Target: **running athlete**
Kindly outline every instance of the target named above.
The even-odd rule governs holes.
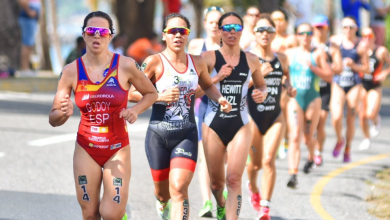
[[[249,150],[251,139],[247,137],[251,134],[246,103],[247,97],[249,94],[257,104],[263,102],[267,94],[267,88],[264,79],[261,74],[260,65],[257,56],[250,53],[242,52],[239,46],[239,42],[242,32],[242,18],[234,12],[230,12],[223,15],[218,22],[220,29],[220,35],[222,39],[222,47],[216,51],[207,51],[202,54],[206,62],[213,81],[226,99],[232,103],[232,111],[228,114],[222,112],[215,101],[209,100],[205,118],[205,125],[203,131],[203,140],[207,164],[210,176],[211,186],[212,191],[217,203],[217,218],[231,220],[238,219],[242,203],[241,184],[241,180]],[[255,86],[252,95],[248,93],[248,87],[251,75]],[[227,198],[222,194],[226,183],[228,193]],[[225,157],[227,154],[227,172],[225,176]]]
[[[312,37],[313,33],[313,27],[307,23],[303,23],[297,27],[297,36],[300,46],[286,51],[288,59],[290,76],[292,85],[297,89],[297,93],[296,98],[290,98],[288,105],[288,123],[290,135],[288,156],[290,179],[287,186],[295,189],[298,183],[297,177],[300,155],[300,143],[303,136],[309,151],[309,157],[303,169],[304,173],[309,173],[314,163],[314,152],[316,144],[315,132],[319,122],[321,106],[321,100],[319,90],[319,82],[321,77],[325,81],[331,81],[333,75],[329,66],[326,61],[327,57],[326,53],[321,49],[311,50]]]
[[[345,17],[342,21],[342,36],[332,36],[331,41],[338,45],[339,45],[343,59],[343,72],[339,75],[334,75],[333,79],[331,99],[330,107],[331,109],[332,123],[335,129],[337,137],[337,142],[333,151],[333,156],[337,158],[345,144],[344,156],[343,161],[347,163],[351,161],[350,150],[355,131],[355,121],[358,105],[359,107],[361,88],[361,80],[358,74],[360,72],[369,72],[367,49],[362,46],[359,46],[359,39],[356,35],[358,28],[357,24],[354,18],[350,17]],[[343,109],[346,102],[347,106],[347,118],[346,141],[342,135],[342,129]]]
[[[260,11],[257,7],[253,6],[250,6],[246,11],[246,13],[243,18],[244,22],[244,28],[243,26],[242,36],[240,40],[240,47],[245,51],[249,51],[255,47],[256,45],[256,38],[254,34],[253,33],[253,29],[255,26],[260,16]]]
[[[282,53],[286,50],[298,46],[297,40],[295,35],[290,35],[287,33],[288,25],[288,18],[287,14],[284,10],[280,9],[281,10],[276,10],[272,12],[271,17],[275,24],[276,33],[271,45],[271,50],[274,52],[278,52]],[[289,98],[285,89],[284,80],[285,82],[285,76],[282,81],[281,107],[283,113],[286,121],[287,121],[287,105]],[[279,158],[283,159],[287,156],[286,154],[288,146],[288,128],[287,128],[284,135],[284,145],[280,146],[278,153]]]
[[[157,101],[153,106],[152,114],[146,137],[146,152],[155,186],[156,206],[158,215],[163,219],[178,219],[189,219],[189,212],[188,187],[192,179],[196,164],[198,152],[198,143],[197,128],[194,115],[195,92],[199,84],[209,98],[220,105],[219,109],[227,114],[231,110],[231,106],[212,83],[206,64],[201,56],[193,56],[185,53],[184,49],[188,41],[188,35],[190,31],[190,24],[187,18],[180,14],[173,13],[165,17],[163,25],[163,40],[166,41],[167,47],[163,52],[148,57],[142,65],[145,75],[154,83],[159,95]],[[139,93],[133,92],[130,97],[131,101],[138,101],[141,97]],[[172,208],[170,212],[170,200],[172,200]]]
[[[72,89],[75,96],[76,105],[81,109],[81,119],[78,131],[73,161],[74,175],[77,197],[82,210],[83,219],[127,219],[126,210],[131,169],[129,139],[126,121],[133,124],[137,119],[138,115],[151,106],[157,97],[157,93],[149,80],[137,69],[137,65],[133,59],[109,52],[108,47],[113,35],[113,23],[109,15],[100,11],[89,13],[85,18],[82,30],[84,39],[86,43],[86,54],[64,67],[58,85],[57,93],[54,99],[51,111],[49,115],[49,123],[54,127],[63,125],[73,113],[73,105],[70,99]],[[144,97],[139,103],[131,108],[127,108],[127,96],[130,85],[134,85]],[[102,183],[104,192],[100,201],[100,191]]]
[[[340,74],[342,70],[342,56],[340,50],[336,44],[332,43],[328,40],[329,21],[326,15],[317,15],[314,19],[312,23],[314,30],[314,34],[312,42],[312,48],[319,48],[323,49],[326,53],[327,57],[327,62],[330,66],[334,74]],[[331,95],[331,81],[327,82],[320,78],[320,92],[322,104],[321,105],[321,110],[320,117],[317,129],[317,143],[314,160],[315,164],[318,166],[322,165],[323,159],[322,155],[324,143],[326,138],[325,126],[328,115],[329,110],[329,106]]]
[[[252,138],[252,147],[250,151],[251,161],[247,166],[248,180],[248,186],[251,204],[254,209],[260,212],[257,219],[266,220],[271,219],[269,215],[270,202],[275,184],[276,178],[276,173],[275,160],[277,151],[286,128],[284,116],[281,111],[280,100],[283,74],[287,78],[286,82],[288,94],[294,98],[296,94],[296,90],[292,88],[289,82],[287,57],[281,53],[272,53],[271,46],[272,41],[275,36],[275,25],[272,19],[267,15],[261,15],[254,30],[257,40],[257,44],[256,48],[250,51],[259,57],[260,63],[262,63],[261,70],[266,82],[268,91],[268,96],[262,104],[256,104],[251,97],[248,97],[248,109],[251,116]],[[262,199],[260,195],[257,185],[257,180],[258,172],[263,167],[262,188]],[[247,93],[251,94],[253,90],[252,86]]]
[[[360,111],[360,122],[365,138],[359,146],[360,151],[370,148],[371,142],[370,138],[374,137],[379,134],[380,122],[380,118],[379,113],[381,106],[382,89],[381,84],[390,73],[390,59],[389,52],[386,47],[377,45],[375,44],[376,38],[372,28],[366,28],[362,30],[362,39],[361,43],[365,45],[368,49],[370,72],[361,74],[363,88],[361,93],[362,107]],[[368,120],[372,121],[374,125],[370,131],[369,127]],[[384,69],[383,67],[387,65]]]
[[[208,100],[207,96],[205,95],[200,98],[197,98],[195,104],[195,118],[197,123],[199,146],[198,156],[199,156],[198,170],[198,174],[201,193],[204,205],[197,216],[202,217],[212,217],[212,212],[213,208],[211,199],[210,180],[205,159],[202,141],[202,128],[204,117],[206,111]],[[204,39],[200,38],[198,39],[194,39],[189,42],[188,51],[189,54],[199,55],[203,52],[209,50],[216,50],[220,48],[220,37],[218,33],[218,21],[224,12],[222,8],[216,6],[212,6],[207,9],[205,9],[204,14],[205,19],[203,24],[208,37]]]

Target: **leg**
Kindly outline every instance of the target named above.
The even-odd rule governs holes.
[[[361,106],[359,113],[360,125],[362,129],[364,135],[366,139],[370,139],[369,128],[369,126],[367,118],[367,103],[368,101],[367,92],[365,89],[361,89],[361,97],[362,101],[360,106]]]
[[[119,150],[116,154],[115,154],[105,163],[103,173],[103,180],[104,188],[103,197],[100,206],[100,211],[101,215],[104,220],[117,220],[122,219],[126,212],[126,206],[128,199],[128,195],[131,172],[131,164],[130,147],[129,145]]]
[[[379,112],[381,107],[382,91],[382,87],[378,87],[374,89],[372,89],[370,90],[367,95],[367,100],[366,98],[367,103],[366,114],[365,112],[366,118],[367,118],[371,120],[376,124],[378,119]]]
[[[288,105],[288,125],[290,133],[289,142],[288,156],[289,174],[298,174],[298,169],[300,158],[300,145],[303,133],[304,119],[303,111],[296,100],[297,99],[290,98]]]
[[[210,180],[206,162],[203,144],[201,140],[198,144],[199,148],[199,155],[200,159],[197,166],[198,168],[198,174],[199,182],[202,198],[204,203],[207,201],[211,201],[211,195],[210,184]]]
[[[344,91],[338,84],[334,83],[332,83],[332,88],[330,106],[331,113],[332,119],[332,123],[336,133],[338,143],[342,142],[342,129],[343,109],[345,102],[345,95]]]
[[[219,207],[225,207],[225,200],[223,197],[223,191],[225,184],[225,163],[226,147],[215,132],[215,131],[208,127],[207,125],[203,124],[202,131],[202,137],[205,156],[209,173],[211,190],[214,196]]]
[[[283,132],[286,128],[283,114],[281,114],[267,132],[264,137],[264,150],[262,163],[263,165],[262,188],[262,199],[270,201],[272,196],[275,184],[276,178],[276,169],[275,162],[277,151],[283,136]]]
[[[188,191],[188,187],[193,177],[193,172],[189,170],[177,168],[175,168],[170,171],[169,178],[170,185],[169,186],[169,191],[171,195],[172,206],[171,211],[171,219],[176,220],[189,219],[189,213],[190,211],[189,206]]]
[[[324,143],[326,138],[326,133],[325,128],[328,115],[328,111],[324,110],[321,110],[320,117],[317,129],[317,150],[320,152],[324,151],[323,150]]]
[[[320,118],[321,104],[321,100],[320,98],[316,98],[310,103],[305,112],[305,121],[304,119],[305,125],[305,130],[304,134],[305,140],[305,144],[307,145],[309,152],[309,156],[308,160],[313,162],[314,158],[314,155],[315,147],[317,143],[317,139],[315,137],[315,132],[318,126],[318,123]]]
[[[357,112],[357,107],[359,106],[360,98],[360,91],[362,87],[360,83],[359,85],[355,85],[347,94],[346,96],[347,104],[347,130],[346,143],[346,147],[345,152],[348,153],[350,149],[355,132],[355,120]]]
[[[102,179],[102,172],[101,168],[83,148],[77,144],[76,144],[73,161],[74,176],[77,198],[82,210],[83,220],[100,220],[101,218],[99,211],[100,197],[100,190]]]
[[[250,121],[252,133],[252,141],[249,153],[251,160],[247,166],[247,173],[250,184],[250,186],[252,193],[258,193],[259,191],[258,187],[257,186],[257,179],[259,170],[263,167],[261,166],[262,162],[263,140],[263,136],[258,129],[255,123],[256,122]]]
[[[247,157],[249,152],[249,148],[251,143],[251,138],[247,138],[251,133],[250,125],[249,123],[240,128],[240,129],[235,135],[233,139],[229,144],[227,150],[228,157],[227,162],[226,184],[228,191],[228,195],[226,203],[226,220],[237,220],[241,210],[242,200],[241,185],[242,175],[244,171]]]
[[[31,69],[29,67],[29,59],[33,49],[32,47],[26,45],[22,45],[21,48],[21,53],[20,68],[22,71]]]

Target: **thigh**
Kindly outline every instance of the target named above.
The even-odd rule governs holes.
[[[79,203],[83,209],[94,209],[98,210],[99,205],[100,201],[100,191],[102,180],[102,169],[84,149],[76,143],[74,154],[73,162],[74,176],[77,199]]]
[[[227,160],[227,176],[231,173],[236,173],[234,174],[242,175],[243,172],[246,164],[247,157],[249,152],[249,148],[251,143],[251,133],[250,124],[248,123],[240,128],[238,132],[236,134],[233,139],[229,144],[227,148],[228,159]]]
[[[110,210],[120,208],[124,209],[127,203],[130,178],[131,174],[131,167],[130,146],[128,145],[117,152],[105,163],[103,173],[103,181],[104,189],[102,201],[103,205]]]
[[[320,98],[316,98],[310,103],[305,112],[305,120],[304,125],[305,129],[304,133],[306,137],[314,137],[314,134],[317,128],[319,122],[321,109],[321,100]]]
[[[333,118],[338,118],[342,117],[343,113],[343,109],[345,102],[345,93],[343,89],[336,83],[332,82],[331,95],[330,108],[332,115]]]
[[[379,112],[381,104],[382,93],[382,89],[381,87],[377,87],[377,88],[372,89],[368,92],[366,100],[367,102],[367,111],[369,111],[373,114],[377,114]]]
[[[249,151],[250,157],[251,157],[251,161],[254,165],[259,166],[261,166],[261,157],[263,150],[264,143],[263,140],[263,136],[260,132],[256,124],[253,120],[250,120],[251,131],[252,135],[252,140],[251,147]]]
[[[352,88],[350,90],[347,94],[346,96],[346,100],[348,109],[354,110],[355,112],[360,103],[360,98],[362,86],[363,85],[359,84],[357,85],[356,85]]]
[[[299,138],[301,137],[303,132],[303,128],[304,116],[302,108],[299,105],[295,98],[290,98],[289,102],[288,103],[288,122],[287,124],[290,135],[293,139]]]
[[[365,89],[361,89],[360,96],[360,98],[363,100],[360,102],[359,109],[359,113],[362,118],[366,113],[367,112],[366,109],[368,100],[367,99],[367,91]]]
[[[277,151],[279,147],[281,140],[284,135],[284,130],[285,132],[286,127],[283,114],[280,114],[278,118],[276,119],[274,123],[269,129],[266,133],[264,137],[264,141],[263,158],[267,159],[267,157],[274,159],[276,158]]]
[[[171,152],[170,159],[171,157],[170,164],[170,168],[171,170],[176,168],[190,170],[188,171],[194,172],[195,170],[198,154],[198,143],[197,132],[195,127],[189,131],[185,136],[184,139],[175,146],[174,147]]]
[[[210,180],[220,180],[224,181],[225,175],[225,170],[224,163],[225,165],[226,148],[217,134],[209,127],[205,124],[203,124],[202,131],[202,138],[206,161],[209,173]]]

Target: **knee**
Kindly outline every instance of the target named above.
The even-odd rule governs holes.
[[[224,189],[224,185],[225,185],[224,181],[218,180],[212,180],[211,178],[210,182],[211,186],[211,190],[214,192],[220,191]]]
[[[188,198],[188,184],[178,183],[171,183],[170,186],[170,192],[172,200],[182,200]],[[174,182],[173,180],[172,182]]]
[[[101,207],[100,210],[100,212],[102,219],[107,220],[117,220],[122,219],[126,211],[125,208],[113,207]]]
[[[241,179],[242,177],[238,174],[228,174],[226,178],[226,184],[227,188],[231,189],[232,190],[236,190],[240,188],[241,188]]]
[[[267,155],[263,160],[263,168],[266,169],[271,169],[271,170],[275,169],[275,162],[274,158],[270,155]]]
[[[82,211],[83,219],[90,220],[94,220],[100,218],[99,213],[97,209],[86,209],[82,208]]]
[[[300,140],[298,132],[294,131],[296,132],[291,132],[290,135],[289,140],[289,144],[298,144]]]
[[[365,115],[365,119],[366,118],[370,120],[375,120],[375,114],[372,112],[368,113]]]

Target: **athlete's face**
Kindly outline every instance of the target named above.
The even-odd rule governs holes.
[[[307,46],[307,45],[311,45],[311,43],[313,31],[311,26],[307,24],[302,24],[304,25],[300,25],[297,30],[297,37],[300,45]]]
[[[245,24],[249,25],[252,29],[255,26],[260,16],[260,12],[258,8],[253,7],[249,7],[251,8],[248,8],[245,16],[244,17]]]
[[[219,19],[222,15],[221,12],[217,11],[218,10],[214,10],[207,13],[206,19],[204,22],[204,27],[206,31],[208,37],[214,37],[218,35],[218,23]]]
[[[271,29],[273,28],[272,24],[266,19],[262,19],[257,22],[255,29],[257,29],[258,31],[255,32],[256,40],[259,45],[263,47],[270,45],[273,40],[275,36],[275,33],[272,33]],[[261,31],[258,30],[259,27],[264,29]],[[267,28],[270,30],[265,30]]]
[[[166,41],[167,46],[170,50],[178,52],[179,51],[184,51],[186,45],[188,41],[188,35],[182,34],[179,31],[173,34],[171,33],[163,33],[163,40]],[[165,30],[176,27],[187,27],[187,23],[182,18],[177,17],[173,18],[172,18],[167,21],[167,25]]]
[[[233,46],[238,45],[242,34],[242,29],[241,31],[237,31],[234,29],[233,28],[230,32],[228,31],[224,31],[223,29],[219,29],[219,32],[222,39],[224,45],[225,44],[231,46]],[[235,16],[229,16],[223,19],[221,26],[222,26],[230,24],[235,24],[242,25],[240,19]]]
[[[370,28],[364,28],[362,31],[362,41],[361,39],[362,44],[367,45],[371,44],[375,44],[375,35],[372,29]]]
[[[342,27],[344,36],[349,37],[347,38],[355,36],[358,29],[357,25],[353,19],[348,18],[344,18],[342,21]]]
[[[103,37],[99,35],[101,34],[96,34],[93,36],[87,35],[84,31],[83,33],[83,37],[86,44],[87,50],[96,53],[98,53],[106,49],[108,49],[108,46],[112,38],[112,35],[107,36]],[[94,27],[109,28],[109,22],[105,18],[99,17],[91,17],[87,22],[87,27]]]
[[[271,14],[271,18],[275,23],[275,27],[277,32],[280,33],[285,33],[287,28],[288,22],[287,24],[286,19],[283,13],[279,11],[276,11]]]
[[[328,32],[328,26],[324,25],[320,25],[312,27],[314,28],[314,36],[319,37],[319,38],[323,36],[327,36]]]

